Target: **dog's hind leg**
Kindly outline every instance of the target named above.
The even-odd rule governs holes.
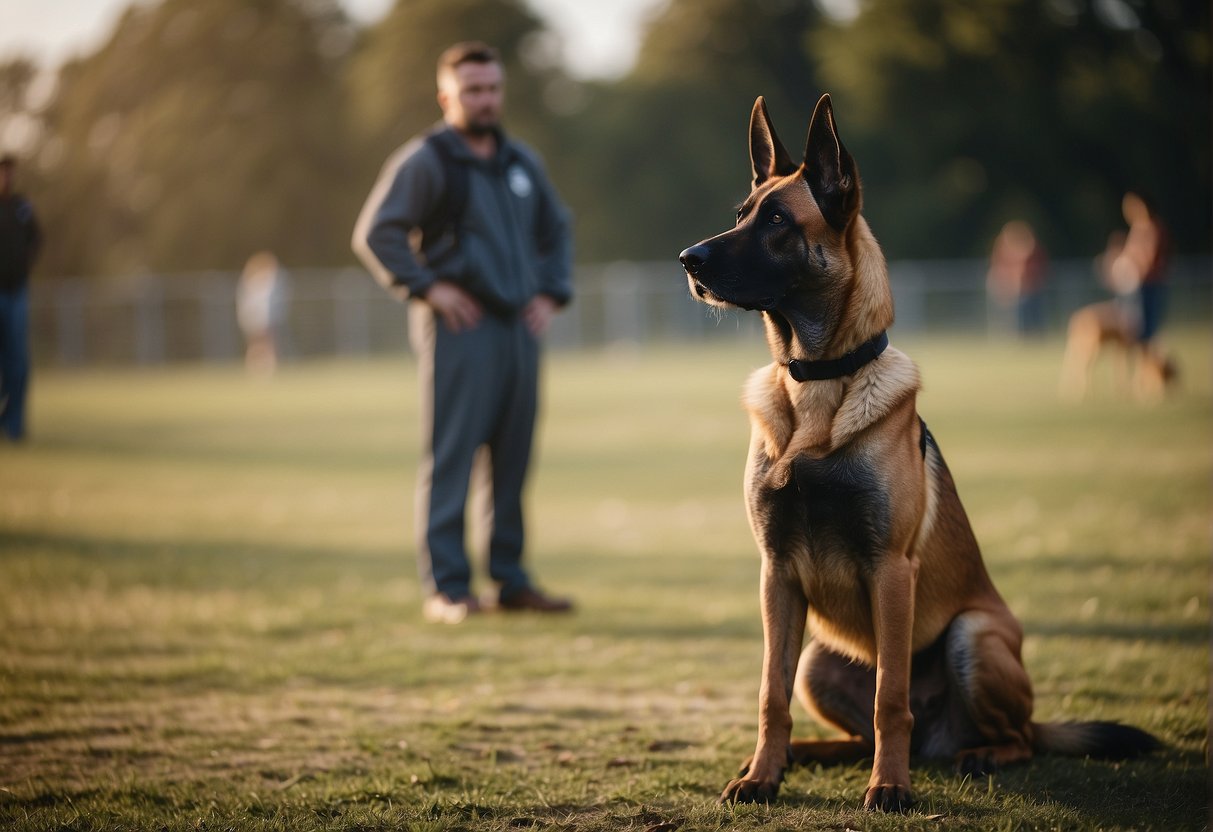
[[[806,710],[820,722],[838,728],[849,736],[864,739],[870,745],[874,744],[874,720],[875,670],[835,652],[813,640],[806,647],[801,655],[797,671],[795,690],[797,697]]]
[[[987,611],[970,611],[958,615],[950,627],[946,641],[948,670],[954,687],[981,739],[981,744],[961,749],[955,756],[956,768],[963,774],[981,775],[1006,765],[1027,760],[1032,756],[1031,718],[1033,698],[1030,682],[1020,656],[1022,636],[1019,625],[1007,610],[1002,614]]]

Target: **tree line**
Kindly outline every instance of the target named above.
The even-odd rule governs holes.
[[[0,62],[0,136],[20,139],[21,182],[39,210],[48,237],[41,274],[96,276],[238,268],[253,251],[271,248],[289,266],[334,266],[353,263],[348,241],[355,214],[390,151],[439,117],[433,95],[437,53],[455,40],[484,39],[503,50],[508,78],[507,129],[540,150],[575,216],[578,260],[671,259],[684,246],[725,227],[748,187],[747,125],[750,105],[762,93],[787,147],[799,149],[817,95],[832,92],[842,138],[859,163],[865,186],[865,214],[890,257],[937,258],[984,255],[1004,221],[1026,219],[1053,255],[1092,255],[1121,224],[1120,197],[1128,188],[1144,192],[1159,206],[1180,251],[1208,252],[1211,226],[1210,7],[1181,0],[856,0],[852,4],[806,0],[671,0],[648,22],[634,67],[620,79],[586,82],[565,73],[556,37],[522,0],[398,0],[381,22],[360,29],[333,0],[162,0],[131,4],[101,47],[50,71],[21,56]]]

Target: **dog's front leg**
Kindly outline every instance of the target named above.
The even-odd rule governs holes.
[[[764,554],[761,581],[761,605],[764,633],[764,659],[759,701],[759,734],[754,755],[743,768],[741,776],[729,782],[721,794],[720,802],[748,802],[769,801],[776,796],[787,765],[792,726],[790,705],[797,662],[802,645],[808,608],[807,600],[798,577],[787,561],[775,558]]]
[[[875,737],[874,765],[864,802],[865,809],[884,811],[904,811],[912,804],[909,766],[910,746],[913,721],[909,701],[915,586],[918,568],[917,560],[900,553],[884,557],[878,564],[872,588],[873,617],[877,649],[874,733]]]

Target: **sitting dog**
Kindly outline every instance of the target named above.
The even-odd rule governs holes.
[[[1033,693],[1021,659],[1022,629],[992,584],[944,458],[915,408],[920,374],[910,358],[887,344],[893,309],[885,259],[862,214],[859,171],[838,136],[830,98],[823,95],[813,113],[802,164],[795,164],[776,135],[761,97],[753,108],[750,127],[752,190],[738,211],[735,227],[686,249],[680,255],[692,294],[707,304],[761,313],[774,362],[752,374],[743,394],[753,430],[744,480],[748,517],[761,554],[761,606],[765,643],[756,750],[721,795],[722,802],[767,801],[776,795],[788,765],[875,758],[863,805],[874,810],[903,810],[911,805],[910,754],[954,759],[961,772],[977,774],[1048,751],[1123,758],[1152,749],[1158,741],[1137,728],[1102,722],[1043,724],[1032,721]],[[817,718],[842,730],[847,738],[827,741],[791,741],[790,699],[794,691]],[[807,626],[812,638],[802,651]]]

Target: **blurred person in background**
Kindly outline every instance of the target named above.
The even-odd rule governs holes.
[[[1020,220],[1013,220],[1004,225],[994,242],[987,277],[987,291],[998,307],[1004,310],[1013,310],[1015,317],[1015,329],[1020,334],[1041,333],[1044,329],[1043,287],[1048,263],[1047,255],[1029,224]]]
[[[431,131],[413,138],[388,160],[357,221],[352,243],[356,253],[380,283],[409,304],[410,340],[418,356],[422,401],[424,455],[418,477],[416,519],[420,573],[427,595],[422,612],[429,621],[456,623],[484,608],[473,591],[465,534],[465,513],[472,474],[491,483],[491,500],[473,500],[478,521],[489,529],[488,566],[500,609],[554,613],[570,611],[572,602],[537,590],[524,564],[523,491],[530,459],[538,401],[540,342],[556,312],[572,299],[570,219],[535,153],[502,131],[505,74],[497,52],[483,43],[467,42],[449,47],[438,60],[437,99],[444,119]]]
[[[1127,192],[1122,201],[1122,212],[1128,228],[1117,250],[1106,255],[1108,266],[1107,282],[1116,294],[1127,301],[1137,319],[1139,341],[1145,346],[1153,342],[1161,325],[1165,309],[1167,268],[1169,263],[1171,245],[1169,232],[1149,200],[1135,192]]]
[[[246,342],[245,364],[250,373],[261,376],[273,375],[278,363],[278,336],[285,318],[289,290],[287,283],[288,278],[277,257],[269,251],[261,251],[251,256],[243,269],[237,289],[237,320]]]
[[[29,275],[41,245],[41,232],[32,205],[28,199],[13,191],[17,163],[13,155],[0,156],[0,436],[19,443],[25,436],[25,410],[30,371],[29,328]]]

